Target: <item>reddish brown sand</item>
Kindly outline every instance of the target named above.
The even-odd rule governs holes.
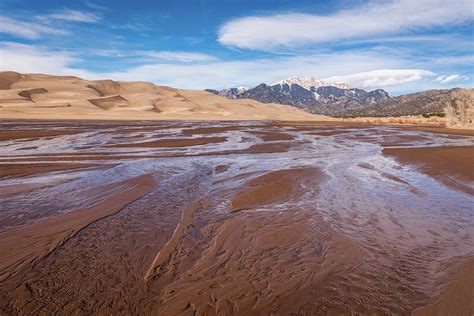
[[[21,177],[50,172],[62,171],[67,170],[80,169],[94,167],[98,167],[99,165],[90,164],[50,163],[8,163],[4,164],[0,164],[0,178],[17,177]]]
[[[288,143],[279,143],[277,144],[259,144],[253,145],[247,149],[242,150],[241,152],[244,153],[255,153],[253,154],[260,153],[271,153],[284,152],[288,151],[292,144]]]
[[[162,139],[154,141],[149,142],[133,143],[127,143],[111,145],[108,147],[123,148],[132,148],[136,147],[140,148],[140,147],[144,148],[163,147],[185,147],[202,145],[214,143],[224,142],[226,139],[226,137],[206,137],[202,138],[178,139]]]
[[[230,204],[230,212],[250,209],[269,204],[276,203],[283,203],[289,201],[293,198],[297,197],[304,193],[301,186],[302,182],[308,182],[308,184],[312,182],[317,184],[323,176],[322,172],[317,169],[310,169],[300,169],[280,170],[271,172],[251,180],[244,185],[244,189],[232,197]]]
[[[146,272],[144,276],[144,281],[147,283],[154,278],[161,276],[161,271],[162,266],[168,262],[176,249],[184,234],[187,229],[192,223],[194,215],[199,209],[200,207],[204,207],[209,206],[209,199],[205,199],[190,203],[183,209],[181,219],[174,231],[171,237],[158,253],[152,262],[149,268]],[[205,204],[202,203],[206,200]]]
[[[30,266],[49,254],[77,233],[81,229],[95,221],[115,213],[129,203],[139,198],[152,189],[154,185],[153,179],[145,175],[121,182],[99,187],[94,189],[96,195],[105,196],[88,207],[72,211],[65,214],[16,228],[0,233],[0,252],[2,255],[0,258],[0,282],[8,278],[17,273],[26,266]]]
[[[332,127],[337,126],[354,127],[358,127],[371,126],[367,123],[354,122],[346,121],[275,121],[277,122],[272,122],[272,126],[293,126],[295,127],[324,126]]]
[[[223,127],[205,127],[201,128],[187,129],[183,130],[183,134],[188,135],[204,134],[208,134],[219,133],[228,131],[239,130],[244,128],[246,127],[232,126],[225,126]]]
[[[55,130],[48,131],[46,130],[26,130],[10,131],[2,130],[0,133],[0,141],[4,141],[20,139],[34,138],[45,137],[50,137],[62,135],[70,135],[80,133],[77,131]]]
[[[264,141],[284,141],[293,140],[294,138],[293,136],[285,133],[277,132],[260,132],[256,134],[261,137]]]
[[[452,129],[444,127],[423,126],[416,126],[414,127],[405,127],[408,129],[419,131],[429,132],[441,134],[456,135],[474,136],[474,130],[462,129]]]
[[[173,282],[163,284],[161,304],[154,306],[153,312],[165,315],[194,313],[202,315],[211,314],[221,315],[238,314],[290,314],[297,310],[304,310],[309,314],[317,314],[326,312],[325,302],[331,301],[331,291],[328,286],[340,274],[344,274],[362,263],[364,251],[360,246],[334,231],[320,218],[317,223],[310,224],[308,215],[294,211],[290,211],[277,217],[270,212],[255,212],[243,213],[228,220],[211,224],[215,227],[214,241],[194,263],[192,258],[188,259],[190,267],[187,273]],[[163,279],[174,279],[170,265],[177,264],[176,260],[186,260],[184,256],[180,259],[171,258],[160,276]],[[160,286],[159,280],[149,280],[150,286]],[[192,243],[188,238],[181,242]],[[333,307],[333,312],[339,309]]]
[[[223,172],[227,171],[230,167],[231,166],[227,164],[225,165],[217,165],[214,170],[217,174],[223,173]]]
[[[377,141],[377,143],[384,147],[400,146],[409,145],[413,143],[414,142],[422,141],[426,141],[430,140],[426,137],[417,135],[387,135],[389,136],[384,136],[381,140]]]
[[[452,147],[432,147],[410,148],[384,148],[384,154],[395,157],[400,162],[406,164],[412,164],[418,167],[421,171],[430,175],[438,179],[447,185],[464,191],[474,195],[474,190],[458,181],[453,181],[452,177],[460,178],[466,182],[474,181],[474,147]]]
[[[360,128],[373,126],[382,124],[383,125],[389,125],[398,128],[408,130],[428,132],[442,134],[455,135],[474,136],[474,130],[470,129],[454,129],[445,127],[438,124],[408,124],[404,126],[400,126],[399,124],[394,125],[388,122],[384,123],[374,123],[350,121],[349,120],[339,121],[335,120],[333,121],[282,121],[272,122],[271,126],[290,126],[302,131],[311,130],[311,127],[319,126],[320,127],[329,127],[333,128],[336,126],[339,128]]]
[[[313,132],[309,133],[312,135],[325,136],[331,136],[340,134],[345,133],[347,132],[343,130],[336,130],[334,131],[329,131]]]
[[[253,145],[245,149],[237,150],[215,151],[211,151],[200,154],[175,154],[153,155],[116,155],[110,154],[98,155],[94,151],[86,155],[62,155],[53,157],[51,156],[38,157],[18,158],[14,161],[19,162],[52,161],[74,161],[107,160],[144,159],[157,158],[187,157],[214,156],[240,155],[251,154],[272,153],[287,152],[292,145],[289,143],[273,143],[268,144],[264,143],[265,144],[259,144]],[[10,160],[0,158],[0,162],[9,162]],[[179,148],[183,146],[175,146]],[[158,146],[159,148],[164,146]]]
[[[446,287],[446,284],[448,284],[447,288],[438,300],[431,305],[414,310],[414,315],[426,316],[437,315],[468,315],[474,313],[474,259],[470,259],[465,263],[452,275],[442,277],[439,281],[437,285]]]
[[[20,178],[46,174],[53,174],[57,175],[61,173],[65,174],[77,171],[92,170],[103,170],[115,166],[112,164],[91,164],[85,163],[81,164],[69,163],[33,163],[29,164],[19,163],[8,163],[6,164],[0,164],[0,179],[4,178],[5,179],[12,178],[16,179]],[[50,182],[20,183],[16,184],[0,185],[0,198],[10,197],[48,187],[52,187],[68,180],[57,180]]]
[[[0,181],[23,188],[21,194],[0,196],[0,315],[89,314],[114,315],[132,314],[163,315],[325,315],[348,314],[407,315],[413,313],[423,315],[473,315],[473,280],[472,233],[463,226],[465,205],[456,200],[448,203],[450,209],[435,209],[449,214],[424,214],[424,205],[440,194],[444,199],[444,185],[418,186],[410,181],[419,172],[405,173],[405,166],[412,166],[457,190],[457,198],[466,202],[469,181],[473,181],[473,146],[402,148],[381,148],[385,146],[408,146],[431,141],[425,134],[358,124],[334,127],[324,123],[261,123],[254,126],[225,123],[205,124],[175,122],[149,123],[65,123],[45,122],[34,128],[57,132],[57,138],[43,138],[30,144],[30,136],[21,144],[10,142],[0,156]],[[71,135],[75,142],[69,146],[61,137],[63,131],[93,132],[86,137]],[[4,129],[32,130],[32,122],[4,124]],[[395,158],[403,165],[387,170],[387,164],[376,164],[379,160],[394,162],[386,156]],[[368,193],[357,191],[365,182],[370,183]],[[434,138],[459,139],[435,133]],[[188,138],[195,134],[203,137]]]

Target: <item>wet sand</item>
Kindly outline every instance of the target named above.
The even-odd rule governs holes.
[[[175,122],[0,122],[0,130],[8,132],[0,147],[0,234],[0,314],[200,314],[411,314],[427,315],[453,313],[464,316],[473,314],[474,221],[473,136],[462,132],[457,135],[397,127],[359,124],[280,122]],[[37,131],[26,138],[10,137],[26,130]],[[47,129],[50,134],[41,138],[38,132]]]
[[[231,198],[229,212],[253,209],[264,205],[276,203],[283,203],[300,196],[304,194],[303,182],[312,182],[312,186],[317,186],[323,174],[317,169],[306,168],[304,169],[297,169],[281,170],[270,172],[244,183],[241,190]]]
[[[474,260],[470,259],[451,275],[442,277],[439,281],[437,285],[445,288],[444,293],[432,304],[415,310],[414,315],[468,315],[474,311],[474,285]]]
[[[70,170],[77,169],[83,169],[101,165],[87,164],[63,164],[39,163],[35,164],[31,163],[7,163],[5,164],[0,164],[0,178],[17,177],[21,177],[50,172]]]
[[[448,147],[432,147],[410,148],[384,148],[384,154],[394,157],[401,163],[414,165],[421,169],[421,171],[441,181],[447,185],[474,195],[474,190],[469,186],[474,180],[474,146],[450,146]]]
[[[75,131],[59,130],[54,131],[34,130],[0,130],[0,141],[4,141],[20,139],[25,139],[45,137],[52,137],[62,135],[68,135],[75,134],[79,133]]]
[[[139,198],[153,188],[154,184],[153,178],[145,175],[123,181],[95,188],[90,196],[98,199],[90,202],[92,206],[70,211],[67,213],[8,230],[0,233],[0,251],[3,255],[0,259],[0,282],[19,272],[25,266],[31,266],[52,252],[83,228],[95,221],[111,215],[118,211],[131,202]]]
[[[413,130],[427,132],[443,134],[453,135],[474,136],[474,130],[464,129],[454,129],[443,127],[423,126],[410,126],[408,128]]]
[[[140,147],[144,148],[163,147],[185,147],[203,145],[213,143],[217,143],[225,141],[227,139],[224,137],[206,137],[202,138],[180,139],[179,138],[175,139],[161,139],[156,141],[135,143],[127,143],[110,145],[110,147],[119,148],[127,148],[136,147],[140,148]]]
[[[259,135],[264,141],[286,141],[295,139],[292,137],[294,136],[285,133],[277,132],[260,132],[255,134]]]

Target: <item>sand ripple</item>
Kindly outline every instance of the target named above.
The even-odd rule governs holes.
[[[0,192],[0,314],[153,314],[162,315],[191,314],[206,315],[239,314],[246,315],[279,314],[447,314],[472,315],[474,236],[472,165],[470,161],[474,140],[472,136],[437,134],[430,131],[379,126],[344,125],[292,122],[200,122],[84,122],[80,123],[36,122],[2,122],[0,128],[6,132],[0,147],[0,188],[9,189]],[[96,86],[97,91],[114,87]]]

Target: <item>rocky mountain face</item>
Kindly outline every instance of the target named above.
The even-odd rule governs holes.
[[[270,86],[263,83],[238,95],[238,98],[248,98],[258,100],[263,103],[274,103],[287,104],[308,110],[315,106],[318,102],[315,98],[314,93],[296,84],[289,85],[287,84],[278,84]]]
[[[313,88],[310,89],[314,94],[320,105],[319,109],[320,113],[324,112],[332,115],[345,110],[363,108],[369,105],[378,104],[389,100],[390,98],[389,94],[385,91],[381,89],[371,91],[367,91],[360,89],[353,88],[351,89],[343,89],[331,86],[323,86],[325,87]]]
[[[225,89],[220,91],[212,90],[207,91],[232,99],[240,99],[244,98],[257,100],[263,103],[274,103],[290,105],[312,113],[340,117],[375,116],[395,116],[429,114],[441,114],[449,103],[455,98],[457,90],[464,90],[459,88],[447,90],[432,90],[395,97],[391,97],[387,92],[381,89],[370,91],[349,87],[342,83],[328,83],[312,77],[292,77],[272,85],[262,84],[250,89],[236,88]]]
[[[248,90],[248,88],[243,87],[239,87],[237,88],[233,88],[223,89],[219,91],[211,89],[206,89],[206,91],[213,93],[217,95],[225,97],[231,99],[236,99],[240,97],[238,96]]]
[[[349,89],[348,85],[344,83],[332,83],[328,82],[312,77],[290,77],[290,78],[283,80],[279,81],[274,84],[289,84],[287,85],[297,84],[307,89],[314,87],[333,86],[342,89]]]
[[[293,82],[297,82],[296,78],[290,78],[270,86],[263,83],[251,89],[245,89],[233,88],[220,90],[220,91],[207,89],[207,91],[231,99],[240,99],[242,98],[253,99],[263,103],[274,103],[290,105],[300,108],[312,113],[337,116],[335,115],[348,109],[356,109],[382,102],[391,98],[388,93],[381,89],[368,92],[364,90],[352,88],[342,88],[347,86],[343,84],[321,86],[317,85],[308,87],[308,83],[315,84],[329,84],[316,79],[311,81],[307,78],[300,80],[305,86]]]
[[[474,129],[474,89],[457,89],[451,93],[455,96],[449,101],[445,111],[446,113],[447,122],[446,123],[448,127],[455,128]]]
[[[439,90],[431,90],[410,94],[402,95],[397,97],[393,97],[383,102],[373,104],[357,109],[350,109],[339,115],[340,116],[344,115],[349,117],[360,116],[395,116],[412,115],[435,114],[442,115],[447,107],[452,104],[457,102],[458,96],[459,94],[468,95],[470,99],[469,103],[474,106],[473,89],[453,88],[455,89]]]

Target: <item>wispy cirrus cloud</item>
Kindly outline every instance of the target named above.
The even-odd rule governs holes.
[[[103,11],[108,10],[108,7],[100,5],[99,4],[88,1],[85,1],[84,3],[86,6],[96,10],[101,10]]]
[[[35,16],[27,20],[27,19],[16,17],[16,18],[4,16],[0,16],[0,33],[8,34],[13,36],[30,40],[34,40],[39,39],[47,35],[65,35],[71,33],[63,27],[54,26],[49,22],[57,20],[61,21],[90,23],[99,21],[100,17],[94,13],[67,9],[63,10],[49,15]]]
[[[469,77],[457,74],[454,74],[450,75],[441,75],[439,76],[434,80],[440,83],[444,84],[457,81],[464,80],[469,80]]]
[[[457,56],[449,56],[443,57],[433,58],[433,63],[439,64],[450,65],[472,65],[474,62],[474,54],[471,53],[469,54]]]
[[[69,33],[66,30],[53,27],[36,22],[26,21],[21,20],[3,16],[0,16],[0,33],[4,33],[12,35],[18,37],[32,40],[37,39],[47,34],[52,35],[64,35]]]
[[[371,2],[356,9],[344,10],[328,15],[289,13],[265,16],[251,16],[234,19],[227,22],[219,30],[218,41],[224,45],[246,49],[269,50],[280,48],[287,48],[302,45],[332,42],[387,34],[398,34],[420,29],[424,30],[439,26],[460,24],[473,19],[474,15],[472,0],[458,0],[454,1],[446,0],[394,0],[381,2]]]
[[[60,20],[74,22],[78,22],[91,23],[99,21],[102,18],[94,13],[76,10],[66,9],[62,10],[48,15],[39,16],[38,18],[44,20]]]
[[[204,62],[217,61],[216,57],[202,52],[186,51],[157,51],[149,50],[145,51],[141,50],[130,50],[108,49],[100,49],[96,50],[90,50],[86,52],[90,55],[94,55],[104,57],[112,57],[138,61],[143,62],[156,62],[160,61],[163,62],[186,63]]]
[[[372,71],[364,72],[340,76],[334,76],[322,79],[325,81],[330,82],[343,82],[353,87],[365,88],[367,89],[376,88],[380,88],[408,83],[418,81],[426,77],[429,77],[435,75],[433,72],[421,69],[380,69]]]
[[[157,60],[175,62],[182,62],[186,63],[195,62],[206,62],[213,61],[217,60],[217,58],[208,54],[197,52],[175,51],[136,51],[135,54]]]

